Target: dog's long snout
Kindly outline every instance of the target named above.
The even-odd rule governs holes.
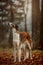
[[[11,28],[13,24],[10,22],[8,24]]]

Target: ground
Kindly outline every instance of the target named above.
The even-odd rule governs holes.
[[[7,50],[0,50],[0,65],[43,65],[43,52],[38,50],[37,51],[33,51],[33,59],[28,59],[24,61],[20,62],[18,62],[18,61],[14,63],[13,51],[11,49],[10,52],[7,48]],[[22,59],[23,61],[23,56]]]

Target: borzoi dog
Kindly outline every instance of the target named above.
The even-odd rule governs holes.
[[[18,55],[18,60],[20,63],[21,59],[21,52],[23,48],[24,50],[24,60],[26,60],[30,55],[30,58],[32,58],[31,45],[32,41],[30,37],[29,33],[25,32],[21,32],[17,31],[17,27],[18,29],[17,25],[10,24],[10,25],[12,28],[13,36],[13,40],[14,52],[14,62],[16,62],[16,52],[19,52],[17,53]],[[27,52],[27,50],[28,50],[28,51]]]

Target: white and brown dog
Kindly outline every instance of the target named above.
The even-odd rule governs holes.
[[[24,51],[24,60],[28,58],[29,58],[29,55],[31,59],[32,58],[32,54],[31,45],[32,41],[28,32],[20,32],[16,29],[18,29],[18,26],[16,25],[10,24],[10,25],[12,28],[13,36],[13,40],[14,52],[14,62],[16,62],[16,52],[19,52],[17,53],[18,55],[18,60],[20,63],[21,59],[21,54],[23,48]]]

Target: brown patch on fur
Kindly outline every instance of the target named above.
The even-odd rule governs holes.
[[[28,40],[30,44],[31,46],[32,39],[30,38],[30,34],[27,32],[19,32],[20,34],[20,40],[23,42],[27,40]]]

